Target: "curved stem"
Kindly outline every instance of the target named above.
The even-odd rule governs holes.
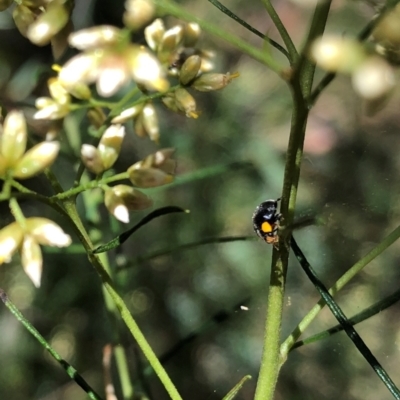
[[[157,375],[170,396],[174,400],[182,400],[182,399],[173,383],[150,346],[120,295],[118,294],[110,277],[101,262],[99,256],[93,254],[93,245],[87,233],[77,212],[74,202],[70,200],[65,200],[63,204],[67,212],[75,230],[88,255],[89,260],[100,277],[103,285],[113,300],[120,313],[122,319],[125,323],[140,348]]]
[[[240,18],[230,10],[217,0],[207,0],[225,14],[256,35],[269,43],[273,47],[274,47],[283,54],[286,58],[290,59],[290,56],[287,50],[278,43],[262,33],[250,25],[245,21]]]
[[[341,289],[357,274],[367,265],[400,238],[400,226],[395,229],[365,256],[351,267],[346,273],[342,275],[336,283],[329,289],[329,293],[334,296]],[[326,305],[323,299],[321,299],[300,322],[295,329],[281,345],[281,358],[286,359],[288,353],[298,339],[305,330],[316,317],[322,308]]]
[[[287,50],[289,54],[289,59],[291,66],[297,62],[299,56],[294,44],[291,38],[272,4],[270,0],[263,0],[263,3],[269,15],[277,29],[280,35],[286,46]]]

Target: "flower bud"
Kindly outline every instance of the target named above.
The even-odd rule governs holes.
[[[201,29],[199,25],[197,23],[191,22],[192,23],[187,23],[184,28],[184,32],[183,43],[185,47],[194,47],[196,44],[199,38],[201,33]]]
[[[380,98],[385,95],[395,87],[395,80],[393,68],[383,59],[379,57],[370,57],[357,68],[352,75],[352,81],[354,89],[358,92],[359,95],[368,100],[372,100]]]
[[[70,46],[74,47],[80,50],[90,50],[105,46],[110,46],[114,45],[119,41],[121,37],[119,29],[113,26],[109,25],[102,25],[100,26],[96,26],[91,28],[83,29],[73,33],[69,37],[69,42]]]
[[[104,169],[106,170],[110,168],[114,164],[118,157],[120,152],[123,139],[125,135],[125,130],[124,126],[119,125],[110,125],[104,133],[99,143],[98,147],[98,151],[100,155]]]
[[[125,4],[126,11],[123,16],[124,25],[133,30],[139,29],[147,23],[152,19],[155,12],[155,8],[154,4],[152,0],[127,0]]]
[[[53,36],[61,30],[67,23],[69,19],[69,14],[65,7],[57,2],[53,2],[48,5],[45,12],[40,15],[29,27],[27,31],[27,36],[30,41],[35,44],[39,46],[43,46],[48,44]]]
[[[153,168],[144,169],[136,168],[134,164],[128,170],[130,180],[135,186],[143,188],[148,188],[161,186],[173,182],[173,175],[168,174],[161,170]]]
[[[22,112],[13,110],[9,112],[4,121],[3,132],[0,138],[0,150],[5,162],[6,166],[14,166],[17,161],[21,158],[25,151],[27,139],[27,129],[24,116]]]
[[[383,45],[397,47],[400,45],[400,5],[398,4],[382,18],[375,27],[372,33],[374,39]]]
[[[153,23],[146,27],[144,31],[145,38],[148,45],[151,50],[156,51],[159,47],[162,39],[165,32],[165,29],[164,24],[162,20],[158,18],[158,19],[154,20]]]
[[[167,108],[174,112],[178,112],[179,110],[176,104],[175,99],[175,95],[174,93],[170,93],[166,96],[162,97],[162,101]]]
[[[36,15],[31,8],[30,8],[25,5],[21,4],[16,6],[13,11],[13,18],[16,26],[19,31],[22,35],[26,37],[29,26],[35,21],[36,17]]]
[[[354,71],[366,57],[362,45],[353,39],[351,39],[335,36],[325,36],[315,40],[311,47],[311,51],[310,54],[318,66],[328,71],[337,72],[346,72],[348,73]]]
[[[114,124],[118,124],[125,123],[125,122],[138,116],[141,112],[143,108],[143,104],[138,104],[138,105],[128,108],[124,110],[117,116],[113,118],[111,122]]]
[[[51,98],[41,97],[36,100],[35,104],[38,109],[38,111],[34,114],[33,119],[42,119],[55,120],[60,119],[66,116],[69,112],[69,103],[65,104],[60,104],[52,99]]]
[[[87,116],[90,122],[94,127],[98,129],[105,123],[106,119],[105,113],[103,111],[100,107],[96,107],[89,109],[87,112]]]
[[[182,88],[178,88],[175,92],[175,101],[176,105],[180,111],[183,111],[188,118],[198,118],[198,114],[196,111],[196,102],[194,98],[187,90]]]
[[[231,81],[239,76],[239,73],[235,73],[231,74],[229,73],[225,74],[215,73],[207,73],[200,76],[199,78],[195,79],[191,85],[195,90],[206,92],[209,91],[219,90],[227,86]]]
[[[182,85],[187,85],[194,79],[195,79],[198,74],[200,70],[201,64],[202,61],[200,56],[196,55],[191,55],[193,56],[188,57],[182,66],[179,78]]]
[[[152,200],[144,194],[131,186],[120,184],[122,185],[117,185],[109,189],[105,192],[105,204],[110,213],[122,222],[127,223],[129,222],[129,215],[128,210],[133,210],[137,211],[145,209],[152,205]]]
[[[13,176],[18,179],[24,179],[29,178],[33,176],[42,172],[42,171],[53,163],[58,154],[60,146],[58,142],[42,142],[29,149],[18,162],[13,169]]]
[[[170,183],[173,181],[173,176],[175,168],[175,160],[170,159],[174,152],[174,149],[170,148],[166,148],[158,151],[155,153],[148,156],[143,160],[136,163],[128,168],[129,178],[133,184],[139,187],[155,187]]]
[[[15,222],[14,222],[9,225],[5,227],[0,230],[0,264],[10,261],[13,254],[19,246],[22,240],[23,236],[23,231],[21,227]]]
[[[26,219],[26,230],[39,244],[44,245],[58,247],[68,247],[71,243],[71,237],[63,231],[61,227],[53,221],[49,219],[41,217],[32,217]]]
[[[40,247],[38,243],[34,239],[31,235],[25,235],[22,246],[21,251],[21,261],[23,268],[25,272],[37,288],[40,287],[41,282],[42,270],[42,255]]]
[[[175,51],[181,43],[183,39],[183,33],[184,31],[182,26],[178,25],[166,31],[163,36],[160,44],[157,51],[157,55],[162,63],[168,62],[171,54],[175,52]]]
[[[156,57],[143,47],[138,48],[136,47],[132,47],[129,52],[128,57],[128,61],[130,65],[132,76],[136,83],[143,85],[149,90],[154,90],[162,92],[167,90],[169,87],[169,83],[167,79],[165,79],[163,70],[160,63]]]
[[[99,58],[93,53],[90,52],[86,53],[78,54],[66,62],[59,73],[58,77],[60,82],[65,88],[69,92],[73,93],[75,87],[80,84],[84,83],[93,82],[95,79],[95,74],[99,64]]]
[[[158,143],[160,135],[159,134],[159,127],[157,115],[154,107],[151,103],[147,103],[144,107],[142,113],[142,120],[143,126],[146,132],[150,139],[151,140],[157,143]]]
[[[97,175],[101,173],[105,170],[102,161],[100,154],[98,150],[95,146],[88,144],[83,144],[81,148],[81,159],[87,169]]]
[[[71,102],[71,98],[69,94],[57,78],[50,78],[48,81],[48,85],[51,97],[59,104],[62,105],[68,104]]]

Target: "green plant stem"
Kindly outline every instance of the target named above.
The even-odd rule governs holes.
[[[397,291],[383,299],[375,303],[361,312],[348,319],[348,320],[351,325],[355,325],[364,321],[372,317],[388,308],[400,300],[400,290]],[[335,326],[327,330],[318,333],[307,338],[303,340],[298,341],[294,344],[290,350],[291,351],[297,348],[322,340],[344,330],[341,325],[335,325]]]
[[[274,47],[283,54],[286,58],[290,58],[288,51],[279,44],[250,25],[245,21],[239,17],[221,3],[217,0],[207,0],[211,3],[216,7],[222,12],[247,29],[270,44],[273,48]]]
[[[293,100],[293,110],[288,147],[286,158],[281,207],[283,229],[279,232],[279,249],[274,248],[272,260],[264,338],[264,344],[261,362],[261,367],[256,389],[255,400],[273,400],[279,370],[282,363],[280,359],[280,336],[284,298],[284,294],[290,246],[290,227],[293,222],[300,172],[300,168],[303,155],[303,149],[305,133],[309,110],[305,100],[311,90],[315,69],[309,67],[307,63],[303,63],[298,72],[294,74],[289,82]],[[307,48],[310,40],[323,33],[328,12],[330,7],[321,8],[318,2],[311,25],[310,32],[304,47]],[[264,4],[270,1],[264,0]]]
[[[269,15],[277,29],[282,39],[286,46],[287,50],[289,54],[289,60],[291,65],[294,65],[297,61],[299,56],[294,44],[291,38],[272,4],[270,0],[262,0],[263,3]]]
[[[329,289],[329,293],[334,296],[341,289],[367,265],[400,238],[400,226],[398,226],[386,237],[365,256],[351,267],[346,273],[342,275],[336,283]],[[318,303],[311,309],[285,341],[281,344],[281,356],[282,360],[286,359],[288,353],[298,339],[305,330],[316,317],[322,308],[326,305],[323,299],[320,299]]]
[[[56,194],[49,199],[56,200],[63,200],[74,197],[83,192],[92,189],[97,188],[101,188],[105,184],[109,183],[123,180],[128,178],[129,176],[127,172],[123,172],[109,177],[97,180],[93,180],[72,188],[63,192]]]
[[[90,399],[97,400],[101,400],[101,397],[97,394],[77,371],[77,370],[65,361],[50,345],[43,337],[34,327],[22,314],[14,304],[10,300],[4,291],[0,288],[0,298],[4,304],[16,318],[28,331],[50,354],[60,365],[66,372],[88,395]]]
[[[283,67],[274,59],[270,53],[259,49],[253,46],[246,41],[234,35],[227,32],[216,25],[195,16],[186,11],[184,8],[168,0],[153,0],[159,10],[165,13],[170,14],[180,19],[190,22],[196,22],[204,30],[212,34],[213,35],[222,39],[241,51],[267,66],[281,76],[283,72]]]
[[[328,306],[330,310],[342,327],[350,339],[384,384],[391,393],[395,399],[400,400],[400,392],[386,371],[378,361],[359,335],[340,308],[317,275],[314,269],[309,263],[294,238],[295,237],[291,237],[291,246],[295,255],[304,271],[309,279],[315,287]]]
[[[26,224],[26,220],[24,215],[19,205],[17,200],[13,197],[9,199],[9,204],[11,212],[16,220],[20,226],[20,227],[24,228]]]
[[[73,199],[68,199],[63,202],[65,208],[76,232],[88,255],[89,260],[94,267],[100,278],[104,287],[107,291],[117,307],[122,318],[135,340],[168,393],[173,400],[182,400],[176,388],[163,367],[132,316],[124,302],[117,292],[111,279],[101,262],[99,257],[93,253],[93,245],[84,227],[76,209]]]

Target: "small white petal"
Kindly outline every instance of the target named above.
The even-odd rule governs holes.
[[[26,235],[24,239],[21,251],[21,260],[23,268],[25,272],[32,281],[37,288],[40,287],[41,282],[42,270],[42,257],[40,247],[31,235]]]
[[[128,210],[126,206],[122,204],[120,204],[115,207],[113,211],[113,215],[119,220],[124,223],[129,223],[129,214]]]

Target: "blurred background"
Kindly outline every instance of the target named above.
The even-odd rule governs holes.
[[[190,215],[173,214],[151,222],[131,237],[122,248],[110,253],[110,263],[115,272],[116,284],[132,313],[185,400],[220,400],[245,374],[253,377],[238,394],[237,400],[253,399],[262,349],[270,266],[271,248],[258,239],[209,244],[152,258],[158,252],[207,238],[253,235],[251,215],[260,201],[280,197],[291,116],[291,96],[284,82],[257,62],[204,32],[200,47],[215,51],[216,72],[240,72],[240,77],[222,91],[195,94],[202,115],[196,120],[172,113],[156,102],[161,128],[161,147],[175,147],[179,179],[200,170],[222,166],[205,178],[146,191],[154,200],[154,208],[173,204],[190,210]],[[368,116],[361,100],[354,94],[348,77],[338,76],[320,98],[311,113],[307,129],[296,216],[321,216],[323,226],[311,226],[295,232],[295,238],[328,287],[397,225],[400,219],[399,92],[395,91],[383,111]],[[75,237],[73,251],[45,252],[42,287],[36,291],[16,260],[0,268],[0,285],[37,329],[99,392],[103,393],[102,351],[105,345],[115,340],[114,323],[108,318],[99,279]],[[282,369],[275,399],[308,400],[362,400],[390,399],[390,395],[344,333],[339,333],[326,340],[294,350]],[[0,398],[15,400],[76,400],[88,398],[4,307],[0,307]],[[35,98],[44,94],[53,61],[50,46],[36,48],[15,29],[10,10],[0,13],[0,104],[4,109],[23,108],[37,141],[47,128],[32,119]],[[395,243],[336,296],[349,317],[398,289],[400,243]],[[400,308],[398,304],[356,327],[361,336],[398,385]],[[283,340],[320,298],[293,258],[289,270],[282,336]],[[334,0],[326,31],[350,35],[358,33],[375,13],[371,2]],[[129,367],[137,396],[144,393],[152,400],[169,398],[156,376],[143,373],[147,364],[125,327],[121,327],[121,343],[127,350]],[[75,29],[102,24],[122,26],[123,0],[118,0],[76,1],[73,19]],[[215,23],[260,47],[263,42],[205,1],[184,1],[184,6],[194,14]],[[276,8],[297,46],[301,44],[313,11],[288,1],[275,1]],[[254,27],[280,41],[260,1],[231,0],[223,3]],[[130,126],[116,169],[122,171],[158,148],[154,143],[136,137]],[[97,216],[89,215],[80,197],[81,218],[103,231],[104,243],[126,228],[115,224],[101,205]],[[73,183],[75,165],[65,150],[54,165],[54,171],[66,189]],[[55,212],[37,202],[23,202],[25,215],[43,215],[54,219],[72,236],[72,231]],[[64,134],[80,133],[83,143],[88,136],[84,116],[77,113],[64,119]],[[307,331],[306,336],[337,324],[328,310],[323,310]],[[26,184],[46,195],[52,191],[42,176]],[[6,203],[0,206],[1,227],[12,220]],[[131,215],[131,226],[145,215],[146,211]],[[165,18],[167,27],[176,24],[175,18]],[[144,44],[141,34],[134,39]],[[116,375],[117,395],[121,398]],[[324,74],[318,70],[316,81]],[[101,194],[93,190],[93,198]]]

